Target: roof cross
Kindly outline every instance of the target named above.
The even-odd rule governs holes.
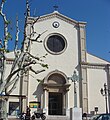
[[[58,6],[56,5],[53,6],[55,11],[59,10],[58,9]]]

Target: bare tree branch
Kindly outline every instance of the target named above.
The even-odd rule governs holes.
[[[6,89],[15,82],[15,80],[19,77],[18,74],[12,79],[14,80],[12,80],[5,85],[4,88],[5,89]]]
[[[1,82],[5,83],[4,82],[4,78],[6,67],[6,56],[7,44],[9,35],[8,30],[8,24],[9,24],[5,14],[3,13],[3,9],[5,1],[6,0],[2,0],[0,6],[0,15],[2,16],[4,24],[4,35],[3,46],[2,44],[3,48],[2,47],[3,51],[2,50],[3,54],[3,57],[4,55],[2,62],[3,60],[3,65],[2,63],[3,69],[1,73]],[[5,87],[4,86],[4,84],[3,84],[1,88]]]
[[[30,69],[33,73],[38,74],[45,71],[45,69],[35,71],[34,68],[33,70],[31,66]]]
[[[20,71],[25,69],[27,67],[31,65],[32,64],[36,64],[36,62],[35,61],[31,61],[31,62],[24,65],[23,66],[22,68],[19,68],[10,74],[9,75],[6,79],[7,83],[10,81],[13,76],[14,75]]]
[[[16,16],[16,35],[15,46],[14,51],[16,58],[18,56],[17,52],[18,46],[18,37],[20,30],[19,31],[18,20],[18,16]]]
[[[41,36],[43,34],[49,30],[46,30],[40,34],[38,34],[38,36],[34,39],[32,39],[30,38],[31,41],[37,42],[41,42],[43,41],[38,41],[38,40]]]
[[[7,23],[8,22],[6,18],[6,16],[3,12],[3,8],[4,6],[5,0],[2,0],[1,2],[0,9],[0,13],[3,18],[4,22]]]

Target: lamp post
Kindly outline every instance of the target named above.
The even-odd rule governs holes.
[[[76,73],[76,71],[74,71],[72,77],[69,78],[73,81],[71,82],[74,82],[74,107],[77,107],[77,95],[76,82],[78,82],[79,78],[79,77]]]
[[[106,113],[108,113],[108,108],[107,97],[109,93],[110,95],[109,90],[107,87],[106,83],[104,83],[104,88],[101,88],[100,93],[101,91],[102,96],[106,97],[105,98],[105,105],[106,103],[105,109],[106,107]]]

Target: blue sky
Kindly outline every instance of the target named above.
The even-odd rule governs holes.
[[[110,52],[109,54],[110,48],[110,0],[28,0],[30,1],[31,15],[39,16],[53,12],[54,10],[53,6],[56,5],[60,6],[59,7],[58,10],[60,13],[65,15],[73,19],[78,21],[82,21],[87,22],[86,31],[87,50],[90,53],[106,60],[110,61]],[[15,27],[15,23],[16,15],[17,13],[20,21],[19,22],[21,33],[19,36],[20,40],[21,40],[24,38],[22,37],[24,20],[25,6],[25,0],[7,0],[4,10],[6,12],[8,19],[12,21],[11,27],[12,27],[11,33],[13,37],[13,41],[10,42],[10,47],[11,49],[13,44],[15,33],[14,35]],[[2,23],[2,19],[0,16],[0,38],[3,38],[3,34],[2,29],[3,25]]]

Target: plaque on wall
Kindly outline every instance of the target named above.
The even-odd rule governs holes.
[[[30,102],[29,103],[29,107],[32,108],[40,108],[40,102],[32,101]]]

